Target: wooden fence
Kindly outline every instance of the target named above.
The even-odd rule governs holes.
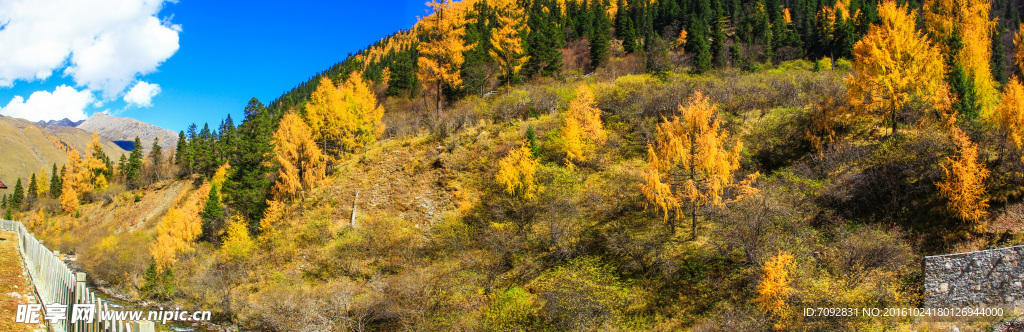
[[[0,219],[0,228],[17,234],[21,255],[26,265],[37,294],[44,307],[41,317],[47,312],[47,307],[62,306],[66,309],[66,318],[55,324],[49,324],[50,330],[58,332],[87,332],[98,331],[121,332],[141,332],[152,331],[154,325],[150,322],[134,322],[107,320],[101,321],[100,313],[109,310],[110,306],[86,286],[86,273],[72,271],[60,258],[60,253],[49,250],[25,228],[21,222]],[[81,321],[71,322],[75,304],[93,304],[92,322]]]

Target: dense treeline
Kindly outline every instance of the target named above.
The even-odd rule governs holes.
[[[450,9],[454,12],[452,26],[464,30],[458,38],[447,43],[461,43],[461,64],[457,69],[462,82],[442,89],[445,100],[453,102],[468,95],[481,95],[497,87],[540,77],[560,77],[587,73],[604,66],[612,46],[627,54],[636,53],[646,63],[645,71],[662,72],[671,68],[664,64],[668,49],[678,49],[685,53],[681,63],[697,74],[714,68],[734,67],[752,69],[760,64],[797,59],[850,58],[853,54],[853,45],[867,33],[871,24],[878,23],[878,0],[809,1],[805,0],[728,1],[724,0],[635,1],[609,0],[561,1],[549,0],[523,1],[492,0],[488,1],[440,2],[434,12]],[[358,71],[368,80],[385,86],[386,95],[414,97],[429,92],[416,76],[421,71],[423,43],[429,38],[423,21],[414,28],[389,36],[313,77],[269,104],[271,109],[300,109],[324,76],[338,81]],[[1012,37],[1018,29],[1023,6],[1015,0],[993,2],[987,11],[994,25],[982,39],[970,39],[989,44],[992,76],[1004,83],[1012,72]],[[500,64],[508,54],[504,49],[510,39],[515,39],[514,60],[521,61],[515,71],[505,72]],[[582,59],[563,57],[578,53],[561,51],[567,47],[588,49]],[[910,3],[915,12],[924,7],[924,1]]]

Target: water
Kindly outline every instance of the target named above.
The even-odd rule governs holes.
[[[132,302],[126,301],[120,299],[105,293],[90,283],[89,287],[93,290],[95,295],[107,303],[111,310],[136,310],[143,311],[144,318],[149,310],[159,310],[159,307],[155,308],[146,307]],[[203,325],[188,322],[170,321],[164,324],[156,320],[155,325],[157,331],[192,332],[216,332],[216,330],[210,329]],[[185,307],[181,309],[187,310]]]

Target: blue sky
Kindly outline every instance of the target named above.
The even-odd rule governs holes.
[[[229,112],[238,124],[247,101],[254,96],[267,103],[317,73],[392,32],[411,27],[417,17],[426,14],[424,0],[394,1],[230,1],[184,0],[162,3],[158,0],[11,0],[36,5],[37,11],[4,11],[6,4],[0,4],[0,22],[9,22],[0,32],[0,48],[27,50],[21,55],[0,55],[0,114],[29,118],[80,117],[103,111],[119,116],[131,117],[176,131],[183,130],[191,123],[219,123]],[[47,12],[63,3],[82,6],[65,12]],[[99,18],[75,21],[82,16]],[[55,43],[39,43],[50,37]],[[49,46],[66,45],[65,49]]]

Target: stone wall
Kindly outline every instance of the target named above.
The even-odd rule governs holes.
[[[924,278],[924,307],[934,307],[993,306],[1002,306],[1006,305],[1019,307],[1024,306],[1024,245],[1004,248],[938,256],[928,256],[924,258],[923,266]]]

